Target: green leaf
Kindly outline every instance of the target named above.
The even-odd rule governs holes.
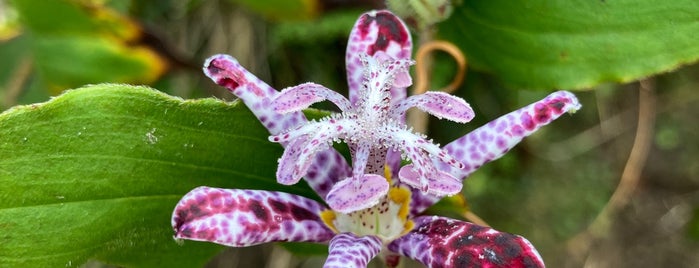
[[[516,1],[497,0],[493,1],[466,1],[454,10],[451,18],[440,25],[440,34],[463,49],[473,67],[491,72],[513,86],[537,89],[568,88],[583,88],[606,82],[626,82],[673,69],[682,64],[690,63],[699,60],[699,38],[695,37],[699,30],[699,6],[695,0],[660,1],[644,0],[608,0],[588,1],[548,0]]]
[[[276,160],[282,153],[282,147],[267,140],[268,134],[248,109],[236,102],[231,104],[212,99],[181,100],[145,87],[103,84],[70,91],[45,103],[12,108],[0,115],[0,198],[0,263],[9,267],[67,267],[80,265],[89,259],[95,259],[119,265],[145,267],[200,267],[223,247],[212,244],[188,241],[181,246],[173,242],[170,221],[172,210],[182,195],[198,186],[205,185],[214,187],[260,189],[282,191],[319,199],[307,185],[283,186],[275,181]]]
[[[54,36],[44,35],[33,38],[33,49],[37,68],[45,79],[62,90],[67,87],[94,83],[107,82],[132,83],[149,83],[156,80],[165,70],[165,64],[159,56],[147,48],[141,47],[129,47],[111,40],[86,36]]]
[[[107,35],[112,37],[128,39],[134,39],[140,34],[140,30],[135,23],[106,7],[93,3],[65,0],[55,0],[33,1],[16,0],[11,2],[19,13],[23,24],[32,31],[39,34],[63,35],[68,34],[74,34]]]
[[[67,88],[93,83],[111,82],[116,83],[149,84],[157,80],[167,69],[169,63],[161,56],[146,45],[139,39],[143,34],[139,26],[131,20],[104,6],[93,3],[63,0],[49,0],[45,1],[12,1],[17,10],[23,26],[27,27],[30,47],[33,53],[33,59],[42,78],[50,87],[50,92],[56,94]]]

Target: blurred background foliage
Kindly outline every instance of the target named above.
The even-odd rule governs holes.
[[[420,23],[417,17],[406,18],[415,25],[415,45],[434,39],[446,39],[460,47],[474,68],[469,67],[464,84],[453,93],[466,99],[476,110],[476,120],[464,125],[431,119],[428,133],[442,145],[501,115],[537,100],[555,89],[576,89],[584,108],[572,116],[565,116],[526,140],[500,160],[487,165],[466,180],[464,193],[469,209],[496,229],[524,235],[537,247],[550,267],[698,267],[699,261],[699,140],[696,136],[699,131],[699,71],[696,33],[699,28],[699,5],[694,1],[676,1],[666,6],[648,6],[653,1],[641,1],[637,8],[629,8],[635,1],[558,1],[559,5],[533,1],[522,4],[462,0],[455,4],[451,17],[433,28]],[[221,0],[217,1],[188,0],[126,1],[92,0],[0,1],[0,93],[3,109],[20,104],[42,102],[66,89],[102,82],[145,84],[169,94],[186,98],[213,97],[230,100],[234,97],[205,78],[200,70],[203,59],[215,53],[233,54],[250,71],[279,89],[311,80],[342,92],[346,91],[344,56],[347,35],[358,15],[365,10],[384,7],[383,1],[306,0],[284,1]],[[213,267],[317,267],[324,258],[293,255],[277,246],[260,246],[241,249],[227,249],[210,263]],[[455,76],[456,63],[446,54],[433,54],[431,88],[443,87]],[[431,211],[459,216],[448,202],[435,206]],[[584,13],[594,5],[610,5],[608,12]],[[649,158],[629,156],[645,147]]]

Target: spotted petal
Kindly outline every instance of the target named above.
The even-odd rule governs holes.
[[[551,94],[541,100],[498,118],[458,139],[445,146],[445,150],[463,164],[463,169],[455,168],[433,157],[440,170],[447,172],[458,178],[464,178],[486,163],[501,157],[523,139],[567,112],[574,112],[581,108],[581,104],[572,93],[565,91],[559,91]],[[414,190],[411,206],[411,214],[418,215],[425,209],[438,201],[437,197],[421,194]]]
[[[325,165],[328,163],[314,162],[317,154],[331,148],[332,142],[339,137],[344,135],[347,126],[352,126],[357,124],[350,120],[336,120],[327,118],[318,122],[311,122],[293,131],[270,137],[270,141],[277,142],[290,142],[286,147],[284,153],[279,161],[279,165],[277,175],[278,182],[289,185],[294,184],[306,175],[312,164],[319,165]]]
[[[371,207],[377,204],[382,197],[385,196],[389,189],[389,184],[384,177],[373,174],[367,174],[356,177],[348,178],[335,184],[327,195],[326,201],[332,210],[342,213],[347,213]]]
[[[486,163],[499,158],[521,141],[525,137],[533,133],[541,127],[548,124],[566,112],[574,112],[581,108],[581,105],[572,93],[565,91],[560,91],[553,93],[541,100],[494,120],[483,126],[452,142],[444,147],[451,154],[464,164],[464,169],[451,169],[450,172],[456,177],[463,177],[467,176],[481,166]]]
[[[474,113],[470,105],[461,98],[442,92],[425,92],[425,93],[409,97],[396,105],[392,111],[392,118],[403,118],[407,110],[412,107],[415,107],[433,115],[441,119],[442,118],[461,123],[466,123],[473,119]]]
[[[337,234],[330,242],[329,249],[329,255],[323,267],[326,268],[343,268],[350,267],[357,268],[366,267],[370,260],[374,258],[382,248],[382,243],[377,237],[371,236],[358,237],[350,233]]]
[[[401,129],[391,131],[392,135],[401,142],[401,146],[407,157],[412,161],[412,165],[408,165],[401,168],[398,174],[400,181],[414,187],[420,189],[425,193],[438,196],[451,195],[458,193],[461,188],[461,184],[460,180],[455,179],[451,174],[440,171],[436,168],[430,156],[434,157],[459,169],[463,165],[451,157],[448,153],[429,141],[425,140],[421,135],[417,135],[407,130]],[[432,189],[433,186],[437,188]]]
[[[314,83],[305,83],[303,84],[281,90],[283,91],[275,97],[272,103],[276,112],[282,113],[286,113],[298,111],[308,108],[311,104],[325,100],[329,100],[338,106],[343,111],[349,110],[351,106],[350,102],[340,94],[325,87]]]
[[[280,184],[288,185],[292,185],[298,182],[305,173],[306,173],[310,166],[312,158],[306,159],[301,158],[303,149],[307,139],[302,138],[298,138],[286,146],[286,147],[282,156],[279,160],[277,172],[276,174],[277,180]]]
[[[426,193],[431,195],[443,197],[443,196],[456,194],[460,192],[462,188],[462,184],[461,180],[455,178],[447,173],[436,170],[429,176],[425,176],[427,181],[421,181],[422,178],[414,169],[412,164],[405,166],[400,169],[399,173],[400,181],[417,189],[425,190],[426,187]]]
[[[381,10],[377,11],[372,11],[362,14],[355,24],[351,31],[346,52],[346,66],[350,100],[354,104],[358,99],[358,94],[364,80],[364,69],[360,55],[367,55],[372,57],[378,52],[395,60],[404,59],[410,59],[412,48],[412,42],[410,34],[407,27],[400,19],[390,12],[386,10]],[[392,100],[397,101],[402,100],[406,94],[405,88],[394,86],[391,90],[392,96]],[[403,81],[405,77],[397,77],[398,82]]]
[[[206,187],[198,187],[184,196],[177,205],[173,213],[172,222],[176,239],[186,239],[200,241],[207,241],[229,246],[250,246],[268,242],[283,241],[308,242],[324,242],[330,240],[334,234],[321,220],[319,216],[320,212],[325,209],[321,204],[306,198],[286,193],[255,190],[222,189]]]
[[[395,240],[388,245],[388,249],[418,261],[429,267],[544,267],[543,261],[533,245],[523,237],[502,232],[469,223],[436,216],[423,216],[415,219],[415,228],[407,234]]]

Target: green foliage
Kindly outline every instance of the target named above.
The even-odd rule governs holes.
[[[19,14],[24,26],[29,30],[30,43],[34,61],[45,82],[52,88],[52,93],[57,93],[66,88],[75,87],[91,83],[110,82],[133,83],[152,83],[168,68],[163,58],[150,49],[138,44],[136,39],[142,34],[140,29],[135,23],[103,6],[88,6],[69,1],[49,0],[47,1],[14,1],[13,3]]]
[[[455,9],[450,19],[439,25],[439,35],[459,45],[464,51],[473,67],[491,72],[511,86],[536,89],[573,88],[586,88],[605,82],[627,82],[658,73],[674,69],[680,65],[693,62],[699,59],[699,39],[694,36],[699,30],[698,16],[699,6],[695,0],[665,1],[661,2],[648,0],[596,1],[540,0],[530,1],[466,1]]]
[[[280,146],[267,141],[267,132],[244,106],[210,99],[183,101],[144,87],[103,84],[70,91],[46,103],[16,107],[0,115],[0,186],[0,225],[4,233],[0,237],[0,263],[16,267],[59,267],[81,264],[92,258],[115,264],[134,266],[200,266],[221,248],[207,243],[187,242],[182,247],[173,242],[170,218],[173,207],[186,192],[200,185],[230,188],[248,188],[286,191],[318,199],[314,192],[302,184],[290,187],[277,184],[274,175],[276,160],[282,153]]]
[[[480,169],[465,182],[464,192],[469,201],[468,208],[457,198],[445,199],[426,212],[458,218],[469,208],[497,229],[523,235],[535,244],[550,266],[572,266],[568,241],[587,227],[613,191],[632,142],[636,108],[635,86],[621,86],[604,82],[625,82],[668,71],[699,59],[698,19],[699,7],[693,0],[665,1],[480,1],[470,0],[456,6],[450,19],[438,25],[434,37],[454,42],[466,53],[471,68],[459,92],[476,110],[476,119],[467,125],[431,120],[430,136],[444,144],[501,115],[545,96],[545,91],[518,90],[597,87],[594,92],[578,92],[585,107],[572,118],[558,120],[525,141],[505,157]],[[184,193],[200,185],[285,191],[320,200],[305,184],[290,187],[277,184],[273,176],[281,147],[267,141],[267,132],[244,106],[212,99],[187,101],[170,97],[148,88],[119,85],[96,85],[68,92],[47,103],[16,107],[0,115],[0,267],[76,267],[92,259],[129,267],[178,266],[199,268],[223,247],[189,240],[180,246],[171,239],[170,212]],[[5,108],[18,103],[41,102],[65,88],[100,82],[157,84],[159,89],[179,96],[230,94],[204,78],[198,65],[213,53],[228,53],[278,89],[310,80],[340,91],[345,90],[344,59],[346,36],[363,6],[356,4],[326,12],[313,0],[275,1],[158,1],[147,4],[137,1],[13,0],[10,5],[21,18],[20,36],[0,43],[0,90]],[[617,220],[620,227],[602,243],[620,251],[601,249],[612,258],[619,258],[631,268],[635,260],[647,266],[680,267],[672,262],[646,262],[655,259],[693,260],[681,254],[694,255],[698,246],[682,239],[699,240],[699,213],[691,193],[697,190],[696,138],[697,65],[658,78],[658,125],[655,135],[655,149],[643,174],[642,193],[634,196],[635,203],[658,204],[655,211],[639,204],[631,208],[632,220]],[[188,52],[179,60],[196,68],[174,69],[156,52],[165,52],[145,41],[141,25],[146,25],[161,43]],[[435,53],[431,81],[436,89],[451,81],[457,66],[445,54]],[[326,245],[294,243],[280,245],[298,256],[326,253]],[[691,211],[657,219],[672,202],[682,203]],[[307,110],[309,119],[327,114],[319,110]],[[149,12],[138,13],[138,5],[148,5]],[[415,32],[414,44],[420,45],[421,34]],[[234,12],[238,5],[252,12]],[[680,226],[678,231],[667,231],[667,226]],[[332,103],[314,107],[334,109]],[[657,225],[641,225],[639,218]],[[347,146],[337,146],[348,157]],[[240,45],[247,54],[235,54]],[[601,258],[593,256],[588,259],[596,264]]]

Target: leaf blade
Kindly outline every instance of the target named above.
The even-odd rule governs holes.
[[[211,99],[197,100],[181,100],[144,87],[105,84],[70,91],[44,104],[16,107],[0,115],[0,175],[0,200],[0,225],[6,234],[0,237],[0,260],[7,264],[50,267],[81,264],[90,258],[126,266],[147,266],[167,264],[191,266],[201,266],[222,247],[206,243],[188,242],[182,247],[173,242],[170,222],[172,210],[182,194],[200,185],[230,188],[242,188],[284,191],[319,199],[306,185],[284,186],[277,184],[274,178],[276,160],[282,153],[281,146],[267,141],[267,132],[244,106]]]
[[[465,1],[463,5],[456,8],[451,18],[439,27],[443,37],[456,43],[465,51],[473,67],[493,73],[512,86],[535,89],[576,88],[590,87],[603,82],[626,82],[657,73],[667,71],[699,59],[699,41],[691,37],[699,28],[696,22],[699,6],[691,1],[677,1],[662,3],[646,1],[531,1],[514,3],[501,1]]]

